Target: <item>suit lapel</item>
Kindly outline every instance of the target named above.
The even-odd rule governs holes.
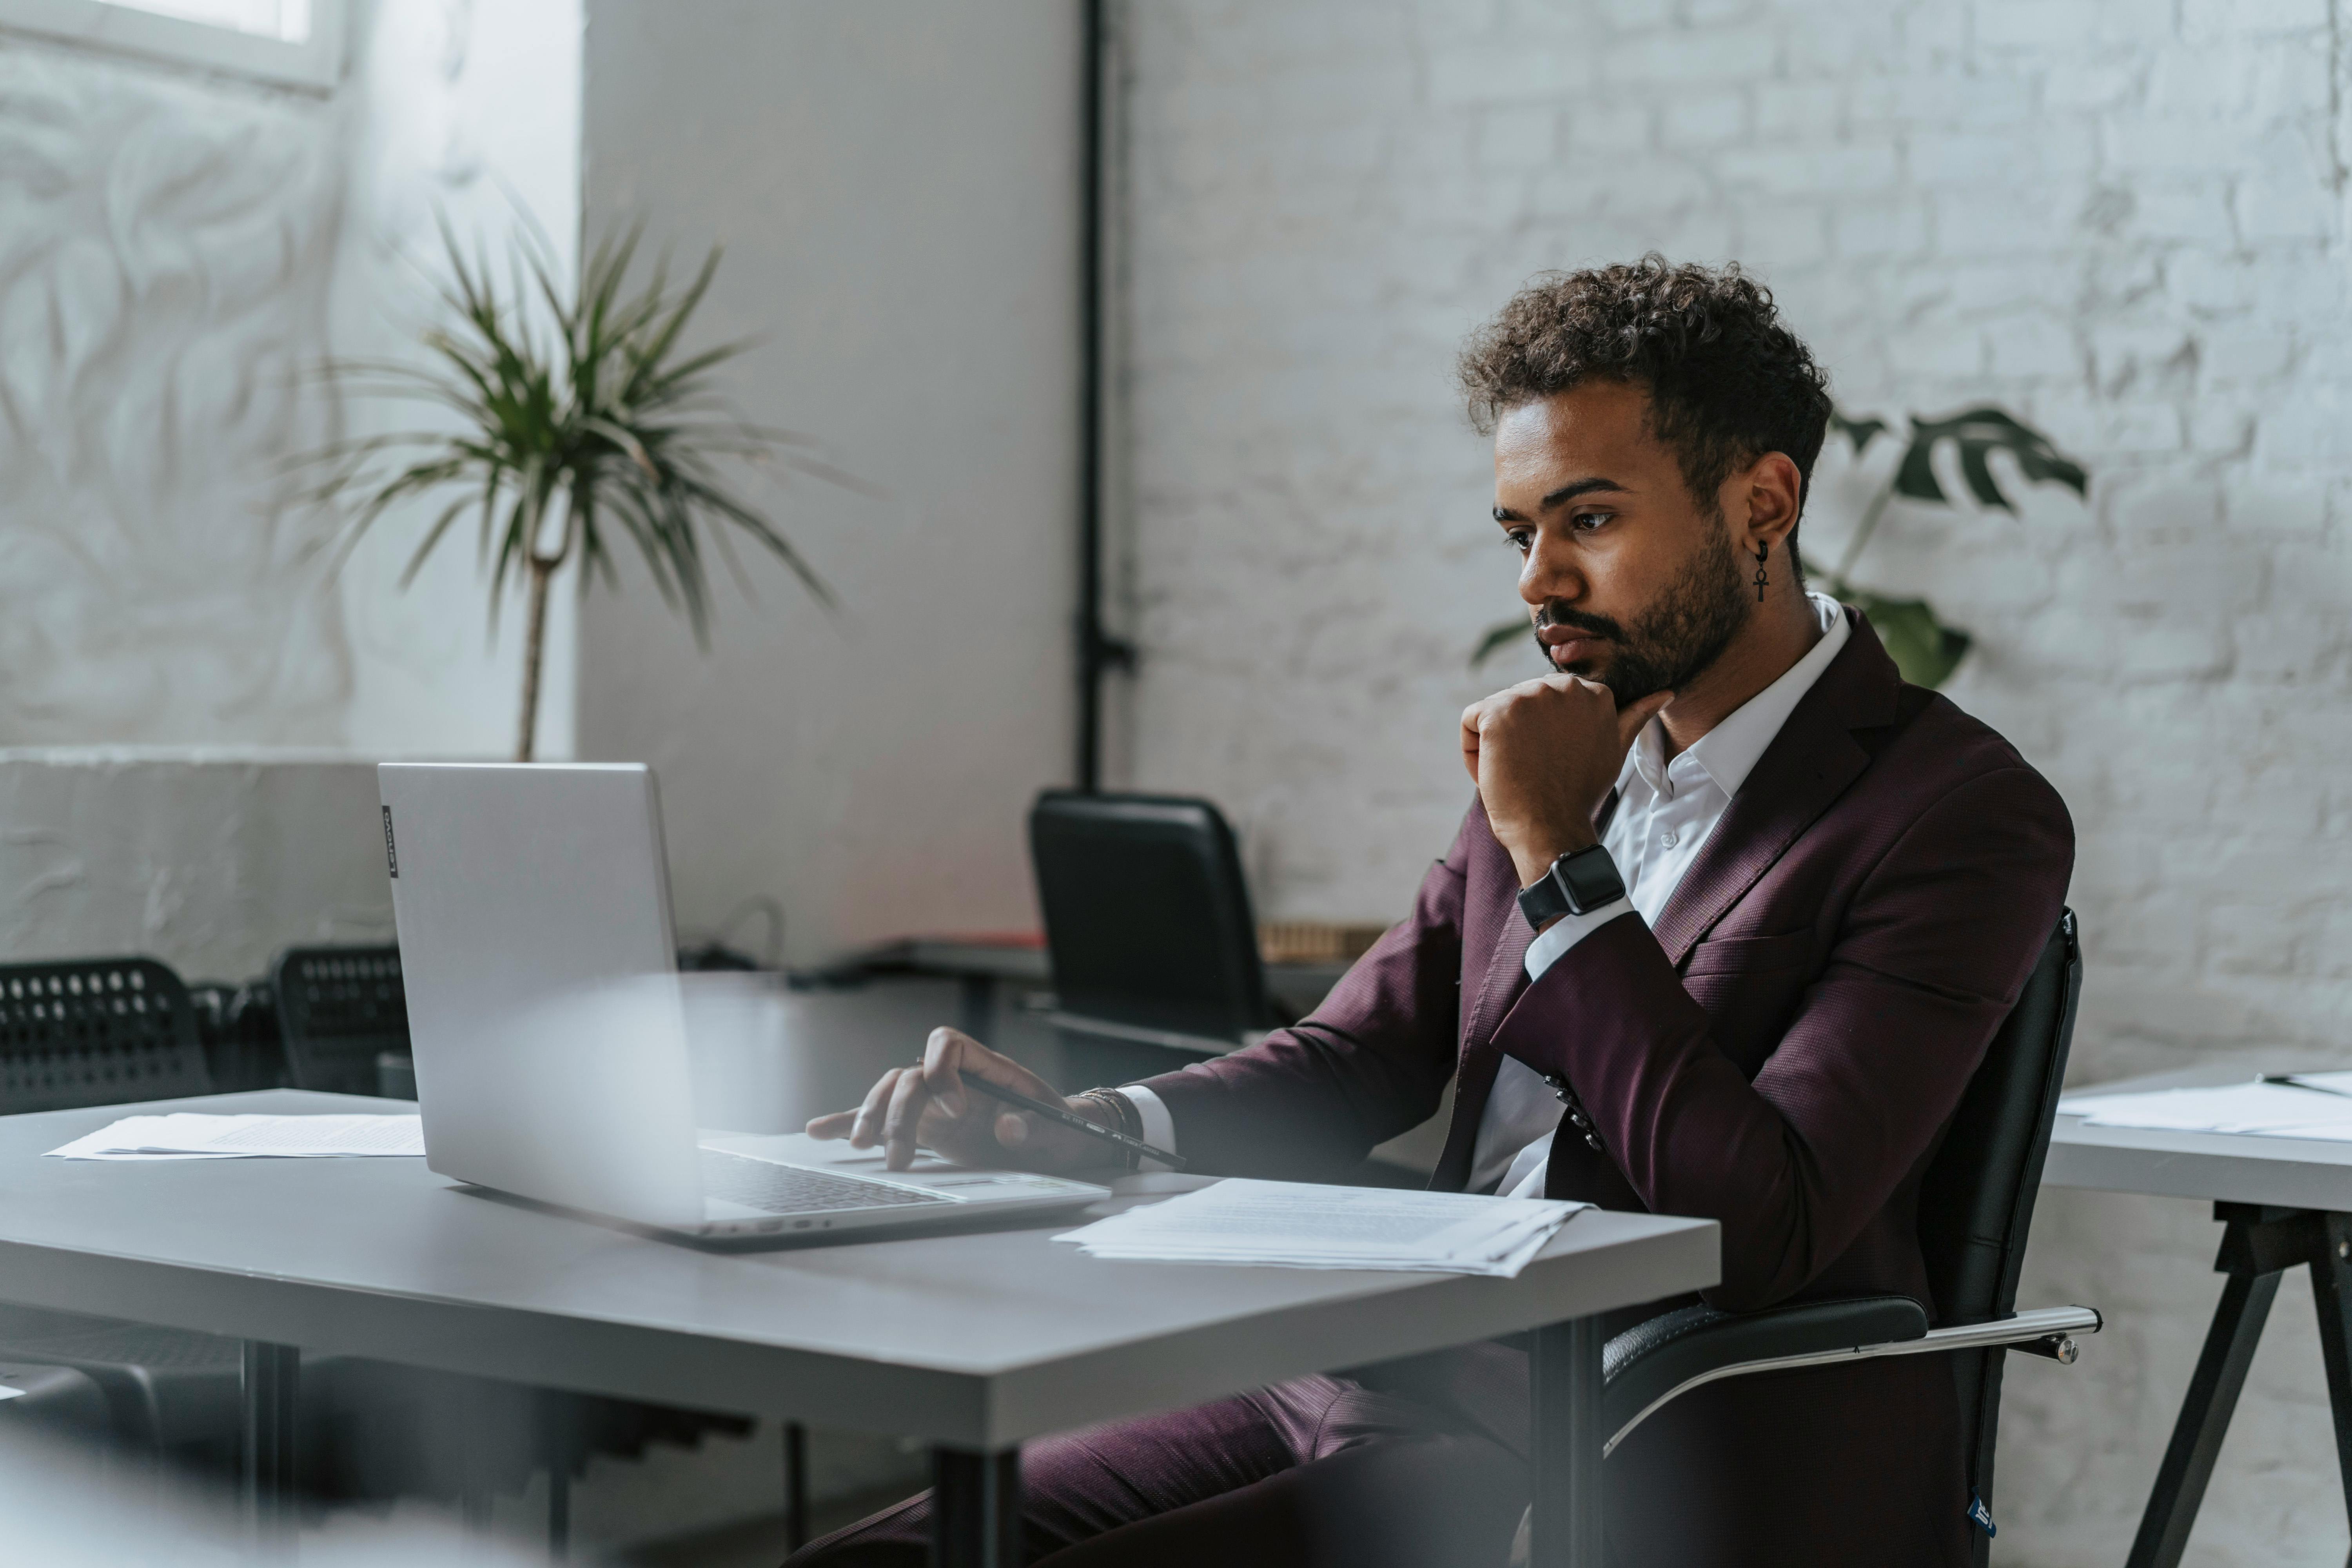
[[[1848,608],[1852,627],[1847,644],[1794,710],[1742,786],[1660,915],[1654,931],[1671,962],[1679,966],[1696,942],[1717,923],[1863,771],[1870,757],[1851,732],[1893,721],[1901,678],[1863,615]]]
[[[1487,1041],[1528,983],[1524,959],[1532,941],[1533,930],[1515,908],[1506,913],[1475,1005],[1469,1015],[1463,1039],[1465,1051],[1475,1051]]]
[[[1535,934],[1514,902],[1507,904],[1476,995],[1465,1017],[1460,1041],[1455,1100],[1446,1142],[1430,1184],[1436,1190],[1460,1190],[1469,1174],[1477,1128],[1501,1065],[1501,1054],[1492,1047],[1492,1036],[1529,984],[1524,960]],[[1613,788],[1596,816],[1596,827],[1604,834],[1617,806],[1619,795]],[[1507,890],[1514,883],[1507,869],[1503,881]]]
[[[1486,1044],[1529,983],[1524,963],[1535,933],[1515,903],[1505,910],[1496,941],[1475,1001],[1467,1016],[1461,1042],[1465,1054]],[[1619,802],[1619,792],[1612,788],[1595,816],[1595,830],[1605,836]]]

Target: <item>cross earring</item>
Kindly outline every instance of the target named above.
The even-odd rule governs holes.
[[[1758,592],[1759,604],[1764,603],[1766,586],[1769,581],[1765,567],[1765,563],[1769,554],[1769,544],[1759,544],[1755,549],[1758,566],[1753,581]]]

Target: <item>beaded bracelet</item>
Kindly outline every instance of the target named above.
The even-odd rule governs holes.
[[[1140,1114],[1129,1099],[1110,1088],[1099,1087],[1086,1090],[1072,1098],[1097,1105],[1108,1113],[1114,1129],[1139,1141],[1143,1131]],[[1131,1150],[1121,1150],[1126,1170],[1132,1172],[1139,1168],[1141,1156]]]

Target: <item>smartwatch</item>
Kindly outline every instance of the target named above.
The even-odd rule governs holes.
[[[1597,844],[1559,857],[1536,883],[1518,893],[1519,907],[1531,926],[1539,931],[1545,924],[1560,916],[1587,914],[1626,897],[1624,884],[1605,847]]]

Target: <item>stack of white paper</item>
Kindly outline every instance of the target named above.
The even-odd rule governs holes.
[[[418,1115],[328,1114],[322,1115],[205,1114],[183,1112],[127,1117],[47,1152],[53,1157],[122,1161],[258,1157],[320,1157],[348,1155],[423,1156],[425,1150]]]
[[[1055,1237],[1080,1246],[1090,1256],[1128,1260],[1221,1263],[1300,1268],[1402,1270],[1516,1277],[1571,1216],[1591,1205],[1570,1202],[1231,1179],[1155,1204],[1138,1207]]]
[[[2325,1072],[2257,1079],[2213,1087],[2168,1089],[2131,1093],[2076,1095],[2061,1100],[2059,1111],[2084,1117],[2085,1125],[2352,1142],[2352,1072]]]

